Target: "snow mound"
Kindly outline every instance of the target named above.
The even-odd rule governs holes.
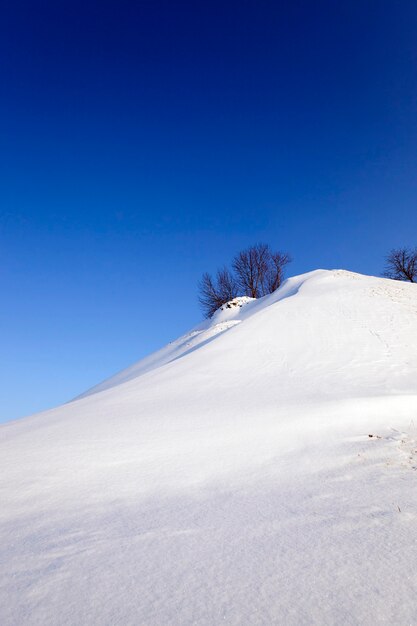
[[[256,299],[246,296],[239,296],[229,301],[220,307],[220,310],[233,309],[234,307],[238,307],[240,308],[249,302],[251,302],[255,300]]]
[[[223,319],[224,312],[231,316],[234,314],[239,313],[239,309],[240,309],[249,303],[257,301],[256,299],[245,296],[241,296],[233,299],[229,301],[220,307],[214,314],[211,319],[216,321],[220,316]]]
[[[416,624],[415,598],[417,593],[415,537],[417,518],[416,462],[417,384],[417,286],[338,270],[319,270],[289,279],[275,292],[258,300],[247,300],[222,310],[174,342],[60,408],[0,426],[0,623],[8,626],[50,624],[260,624]]]

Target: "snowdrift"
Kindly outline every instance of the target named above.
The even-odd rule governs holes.
[[[417,509],[417,286],[345,272],[320,270],[287,280],[278,291],[259,300],[244,299],[222,310],[184,336],[62,407],[0,427],[0,623],[5,624],[335,624],[417,623],[417,556],[415,548]]]

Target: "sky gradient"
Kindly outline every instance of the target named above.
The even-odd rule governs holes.
[[[417,246],[417,4],[413,2],[187,2],[10,2],[3,3],[0,24],[0,282],[2,297],[0,312],[0,422],[39,411],[68,400],[189,329],[202,318],[197,299],[197,282],[204,271],[214,272],[244,246],[261,241],[293,254],[289,275],[320,268],[342,268],[378,276],[383,270],[385,253],[394,246]]]

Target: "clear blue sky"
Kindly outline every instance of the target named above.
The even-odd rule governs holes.
[[[67,400],[172,339],[200,320],[196,285],[203,271],[214,271],[247,244],[263,241],[292,254],[291,275],[317,268],[344,268],[371,274],[382,272],[385,254],[392,246],[417,245],[417,5],[415,1],[315,1],[129,2],[28,1],[8,0],[2,3],[0,26],[0,274],[0,421],[39,411]]]

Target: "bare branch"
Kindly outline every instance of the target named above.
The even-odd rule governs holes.
[[[200,294],[199,299],[200,304],[206,317],[211,317],[217,309],[227,302],[233,299],[237,296],[237,285],[233,276],[227,268],[223,268],[217,272],[215,282],[209,273],[204,273],[199,285],[199,290]]]
[[[276,252],[272,253],[267,244],[258,244],[239,253],[235,258],[233,262],[233,266],[242,295],[246,295],[255,298],[261,297],[276,290],[282,282],[283,278],[283,269],[291,260],[290,256],[286,253]]]
[[[414,283],[417,283],[417,249],[413,250],[405,248],[392,249],[386,258],[386,266],[383,275],[388,278],[407,281]]]
[[[267,284],[266,282],[267,293],[271,293],[278,289],[283,282],[284,274],[284,267],[292,260],[289,254],[285,253],[277,252],[272,254],[271,255],[270,266],[267,275]]]
[[[223,304],[237,297],[238,293],[238,288],[237,283],[234,277],[231,273],[228,268],[225,267],[217,272],[217,283],[219,294],[221,298]]]

